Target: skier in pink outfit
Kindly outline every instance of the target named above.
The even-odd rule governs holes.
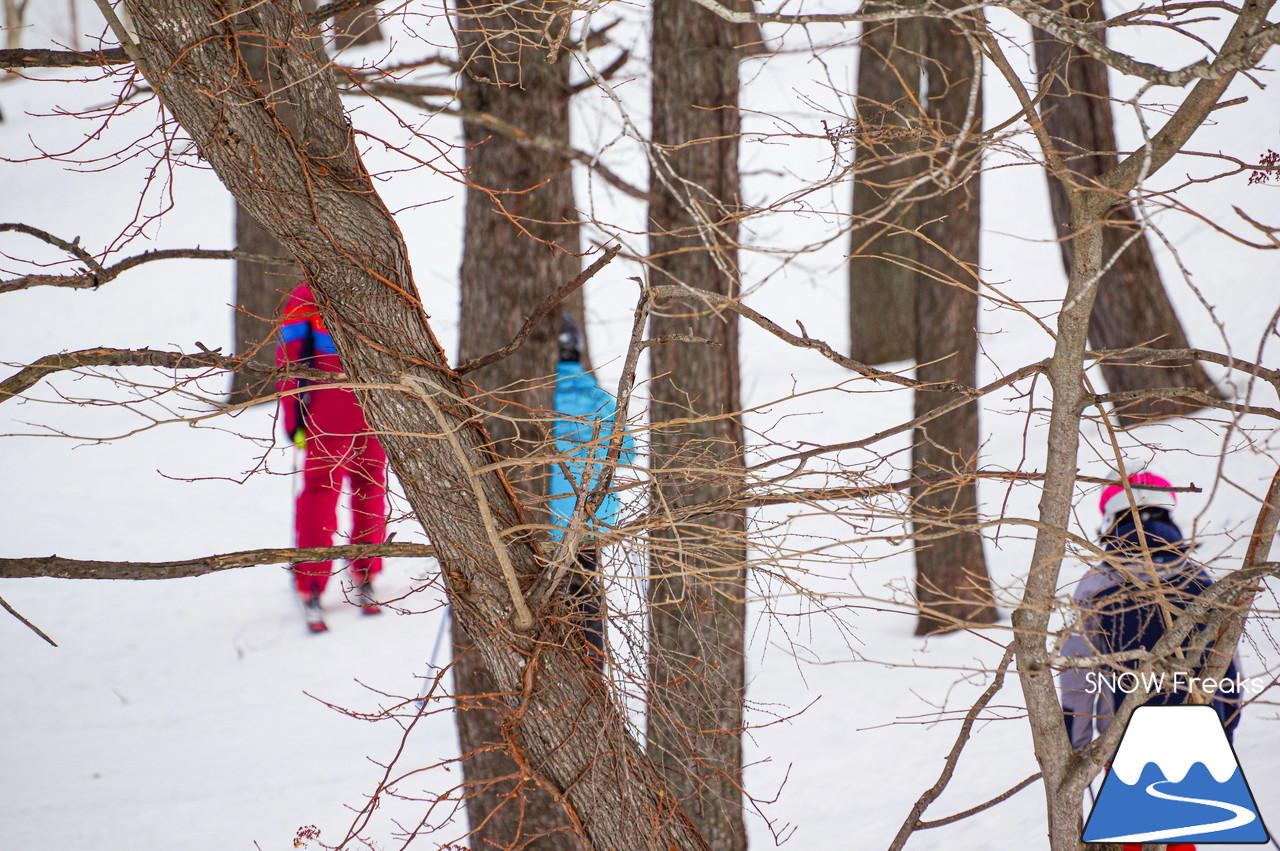
[[[277,383],[278,391],[289,394],[280,398],[280,418],[286,432],[305,453],[302,486],[296,501],[295,530],[297,547],[331,546],[337,529],[337,504],[345,481],[350,483],[352,515],[352,543],[382,544],[386,531],[386,456],[376,437],[371,433],[352,389],[313,386],[308,390],[306,380],[286,379]],[[304,282],[292,291],[285,308],[276,356],[277,368],[294,364],[336,373],[343,372],[332,338],[325,328],[309,284]],[[310,632],[326,632],[319,601],[333,571],[332,561],[294,564],[296,587],[301,598]],[[381,558],[358,558],[350,563],[351,582],[355,590],[353,600],[367,614],[377,614],[380,610],[372,595],[372,579],[382,570]]]

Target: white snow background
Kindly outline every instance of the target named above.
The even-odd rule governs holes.
[[[364,619],[330,586],[328,635],[306,636],[284,569],[268,566],[158,582],[0,580],[0,595],[60,644],[53,649],[7,614],[0,618],[0,849],[290,849],[299,827],[316,824],[325,843],[338,842],[402,743],[402,728],[338,712],[374,713],[418,692],[441,630],[442,610],[430,560],[390,561],[381,590],[406,595],[399,613]],[[764,600],[780,583],[756,580],[749,651],[748,791],[762,802],[750,823],[752,846],[815,849],[884,848],[919,794],[934,782],[963,712],[986,684],[1007,632],[916,639],[911,617],[855,598],[900,598],[912,575],[911,556],[901,546],[828,547],[820,559],[791,557],[783,568],[839,611],[813,615],[793,596]],[[268,405],[227,418],[157,424],[129,411],[82,400],[127,398],[111,375],[166,385],[163,373],[137,369],[91,377],[61,373],[0,411],[0,550],[5,557],[51,555],[104,560],[169,560],[291,543],[292,450],[270,446],[274,416]],[[97,346],[230,349],[232,265],[205,260],[146,264],[93,292],[36,288],[0,298],[0,360],[8,370],[50,353]],[[99,123],[43,114],[109,102],[120,78],[94,85],[12,80],[0,86],[0,221],[23,221],[99,252],[131,223],[153,154],[86,165],[23,159],[80,145]],[[742,165],[748,202],[764,205],[831,171],[831,150],[818,121],[843,121],[856,58],[849,46],[811,53],[803,31],[765,28],[780,55],[745,61]],[[1200,555],[1221,570],[1236,565],[1277,454],[1274,421],[1249,416],[1229,434],[1216,414],[1199,424],[1160,424],[1125,437],[1127,459],[1206,490],[1181,497],[1178,517],[1201,537]],[[776,441],[830,443],[866,436],[910,417],[910,393],[887,391],[743,323],[742,353],[749,428]],[[1165,279],[1194,344],[1255,359],[1280,299],[1277,255],[1241,247],[1190,215],[1161,215],[1157,221],[1179,254],[1156,245]],[[743,238],[760,252],[743,254],[748,303],[786,326],[846,347],[845,239],[786,263],[771,249],[815,243],[839,229],[849,190],[844,181],[748,225]],[[986,279],[1051,321],[1065,285],[1040,169],[997,151],[983,177]],[[410,244],[417,283],[442,343],[455,352],[462,192],[446,164],[402,172],[410,163],[367,139],[367,159]],[[950,787],[925,816],[938,818],[983,802],[1037,771],[1015,678],[1009,679],[978,728]],[[229,247],[231,200],[210,171],[182,167],[141,202],[143,212],[174,206],[122,249],[122,256],[157,247]],[[909,849],[1047,848],[1041,790],[1037,784],[981,815],[912,837]],[[1239,80],[1227,96],[1249,95],[1194,136],[1191,146],[1253,161],[1280,136],[1280,95]],[[618,260],[587,287],[594,359],[606,386],[617,379],[638,270]],[[1041,469],[1044,421],[1010,391],[983,401],[984,466]],[[1269,693],[1246,714],[1235,743],[1263,816],[1280,826],[1280,723]],[[983,304],[981,381],[1046,356],[1052,343],[1024,314]],[[638,183],[646,167],[608,98],[590,91],[575,101],[577,142]],[[1245,173],[1186,189],[1180,197],[1209,217],[1238,224],[1232,204],[1271,225],[1280,222],[1279,190],[1248,185]],[[425,716],[403,742],[402,770],[442,764],[458,752],[448,713]],[[1032,529],[1009,526],[987,550],[1006,616],[1028,562]],[[642,231],[644,208],[582,173],[578,204],[619,230]],[[151,132],[158,107],[149,102],[117,118],[79,157],[104,157]],[[365,834],[377,848],[398,848],[397,830],[424,817],[428,804],[385,799]],[[797,550],[848,537],[841,519],[824,513],[791,519],[785,545]],[[1142,31],[1114,39],[1171,68],[1200,54],[1163,35]],[[34,5],[26,46],[68,41],[62,3]],[[1036,489],[983,484],[984,508],[1034,518]],[[357,128],[397,142],[408,137],[377,103],[347,99]],[[612,85],[643,130],[648,88],[638,60]],[[1243,650],[1247,676],[1275,670],[1280,649],[1258,624]],[[432,768],[398,783],[400,793],[428,799],[459,782],[460,771]],[[1179,157],[1152,184],[1165,187],[1218,170],[1209,160]],[[1017,109],[1006,87],[989,73],[985,122],[992,127]],[[1079,458],[1084,474],[1107,475],[1109,447],[1091,432]],[[0,234],[0,253],[62,260],[26,237]],[[908,464],[905,435],[875,448],[898,453],[875,476],[896,480]],[[452,38],[438,18],[413,17],[417,36],[446,47]],[[1090,536],[1096,525],[1096,491],[1082,488],[1078,532]],[[398,33],[391,48],[399,58],[431,53],[431,45]],[[449,141],[459,136],[452,119],[431,117],[422,130]],[[619,34],[645,55],[639,7]],[[412,846],[430,848],[466,832],[457,821]],[[209,413],[208,404],[162,397],[169,411]],[[1125,144],[1141,138],[1133,114],[1117,109]],[[816,38],[851,41],[854,29],[813,29]],[[399,540],[423,540],[414,522],[394,523]],[[756,512],[761,527],[784,520],[787,511]],[[1013,19],[993,15],[1019,40],[1027,30]],[[213,398],[226,387],[221,376],[199,385]],[[1076,580],[1086,566],[1072,562],[1063,581]],[[29,270],[0,259],[6,277]],[[81,3],[81,21],[96,21],[91,3]],[[1230,392],[1239,399],[1249,390],[1236,376]],[[811,138],[787,138],[789,121]],[[1264,387],[1253,401],[1276,404]],[[426,17],[439,7],[413,3]],[[1275,610],[1274,588],[1261,604]]]

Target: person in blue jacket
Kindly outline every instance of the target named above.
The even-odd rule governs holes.
[[[619,499],[610,488],[593,511],[586,511],[592,493],[604,474],[609,450],[619,427],[615,400],[581,364],[582,336],[573,317],[564,313],[559,340],[559,359],[554,395],[555,417],[552,430],[557,458],[552,466],[550,485],[551,538],[558,542],[568,533],[581,536],[575,567],[566,578],[565,592],[573,603],[582,635],[597,666],[603,671],[605,660],[603,593],[599,579],[599,549],[596,537],[612,528],[619,511]],[[626,433],[617,463],[624,466],[634,461],[634,439]]]
[[[1172,619],[1193,599],[1214,583],[1204,568],[1189,557],[1191,545],[1171,516],[1177,500],[1168,481],[1148,471],[1130,477],[1132,501],[1119,482],[1104,488],[1100,502],[1102,515],[1101,540],[1106,556],[1103,562],[1091,568],[1078,585],[1074,598],[1080,621],[1062,648],[1063,657],[1096,657],[1154,648]],[[1058,677],[1065,721],[1073,748],[1079,751],[1109,726],[1133,679],[1119,676],[1141,664],[1136,660],[1065,669]],[[1233,659],[1213,702],[1230,739],[1239,723],[1240,696],[1237,665]],[[1189,692],[1168,687],[1151,694],[1148,705],[1184,704]]]

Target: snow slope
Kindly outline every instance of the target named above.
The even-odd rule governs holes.
[[[418,694],[441,631],[433,562],[398,560],[389,566],[384,587],[405,594],[401,612],[365,619],[330,595],[332,633],[305,636],[283,570],[259,567],[193,579],[127,583],[0,580],[0,595],[60,644],[57,649],[11,618],[0,617],[0,849],[290,848],[300,826],[315,825],[331,845],[343,837],[404,738],[400,766],[426,768],[457,754],[448,713],[427,715],[405,736],[397,720],[372,723],[356,714],[415,714],[403,701]],[[758,524],[782,523],[788,537],[778,544],[799,548],[825,545],[823,557],[787,557],[755,580],[750,659],[749,792],[761,802],[751,821],[753,847],[840,849],[885,847],[919,793],[934,781],[959,717],[987,683],[1003,630],[931,640],[912,638],[910,617],[866,599],[899,600],[911,573],[911,558],[899,545],[842,543],[863,519],[852,514],[757,513]],[[253,410],[195,424],[153,422],[123,409],[84,403],[127,393],[107,378],[60,375],[32,393],[40,402],[6,403],[0,410],[0,555],[162,560],[289,543],[292,457],[272,443],[272,412]],[[100,346],[230,346],[231,269],[225,263],[173,261],[142,266],[94,293],[44,289],[5,294],[0,312],[0,363],[21,364],[55,351]],[[857,382],[815,354],[789,348],[747,326],[742,345],[750,427],[779,441],[831,443],[873,433],[909,417],[910,396]],[[1182,498],[1179,513],[1194,519],[1204,557],[1229,568],[1241,555],[1240,537],[1275,466],[1276,429],[1271,421],[1246,417],[1223,461],[1220,425],[1153,426],[1139,436],[1161,448],[1160,468],[1207,488]],[[842,101],[825,83],[847,84],[854,54],[846,47],[822,54],[824,65],[798,54],[747,67],[743,166],[752,203],[778,198],[800,177],[817,178],[830,167],[830,145],[772,134],[764,111],[813,130],[818,103],[838,113]],[[1272,255],[1248,250],[1187,216],[1160,220],[1214,316],[1179,273],[1172,254],[1159,248],[1167,281],[1194,342],[1222,346],[1215,317],[1241,356],[1255,356],[1280,295]],[[133,221],[148,157],[82,173],[64,162],[0,163],[0,221],[24,221],[96,249],[109,243]],[[1004,294],[1033,303],[1048,319],[1064,286],[1041,176],[1033,167],[998,158],[986,177],[984,263]],[[447,174],[423,169],[388,175],[381,186],[413,249],[414,268],[437,333],[454,350],[461,187]],[[775,254],[749,254],[744,260],[751,305],[844,346],[843,243],[781,263]],[[1021,712],[1021,694],[1012,679],[980,725],[952,784],[928,815],[943,816],[989,799],[1037,771]],[[74,87],[19,81],[1,86],[0,154],[12,159],[81,142],[92,126],[70,118],[45,119],[26,114],[106,102],[110,83]],[[125,252],[153,247],[226,247],[230,242],[231,202],[208,171],[180,169],[172,177],[173,210],[148,227]],[[977,850],[1046,847],[1038,785],[969,820],[917,835],[907,847]],[[1280,819],[1280,729],[1270,694],[1251,709],[1237,736],[1237,750],[1264,817]],[[1043,456],[1044,426],[1012,392],[984,406],[985,463],[1038,470]],[[1254,158],[1275,136],[1280,97],[1273,90],[1247,92],[1251,99],[1196,136],[1196,146]],[[588,288],[595,360],[614,378],[634,292],[625,277],[636,272],[622,263]],[[1037,359],[1052,345],[1027,316],[988,305],[982,314],[985,379]],[[379,849],[399,847],[397,835],[458,781],[458,772],[435,768],[408,776],[396,788],[417,801],[384,800],[366,833]],[[810,199],[811,206],[753,222],[749,239],[758,246],[798,246],[840,226],[829,211],[847,208],[847,185]],[[606,98],[585,96],[580,120],[581,145],[612,143],[606,159],[636,182],[645,178]],[[1246,186],[1244,176],[1188,191],[1209,215],[1228,216],[1237,203],[1263,221],[1280,221],[1277,190]],[[1033,529],[1010,526],[987,552],[1007,610],[1026,567]],[[156,421],[209,410],[225,379],[214,376],[140,406]],[[583,176],[583,202],[620,229],[639,226],[643,210]],[[146,134],[154,105],[120,117],[91,149],[99,157]],[[982,487],[984,503],[1034,517],[1036,492],[992,484]],[[1276,643],[1261,628],[1244,650],[1250,675],[1277,665]],[[360,104],[353,115],[359,128],[395,141],[405,137],[376,106]],[[1085,473],[1103,474],[1109,449],[1091,433],[1080,466]],[[619,97],[642,121],[644,80],[620,80]],[[988,123],[1015,108],[1003,89],[988,93]],[[457,821],[414,846],[434,847],[465,832]],[[370,142],[369,161],[385,171],[405,164]],[[0,252],[30,257],[31,241],[5,234]],[[901,451],[875,473],[895,479],[909,461]],[[1207,167],[1195,161],[1171,166],[1168,181]],[[1084,535],[1093,532],[1092,501],[1084,500],[1079,523]],[[396,523],[400,539],[422,539],[411,520]],[[457,128],[433,118],[426,126],[446,140]],[[801,600],[782,581],[794,579],[818,597]],[[146,212],[166,204],[158,190],[141,203]],[[1130,460],[1143,460],[1135,437],[1124,438]],[[620,581],[618,599],[634,599],[635,585]],[[867,453],[845,453],[846,463],[865,463]],[[426,36],[447,44],[447,35],[427,26]],[[877,448],[905,450],[905,436]]]

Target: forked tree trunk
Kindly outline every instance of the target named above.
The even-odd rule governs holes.
[[[233,315],[235,354],[260,367],[269,368],[274,365],[275,333],[285,296],[301,279],[301,270],[296,264],[272,265],[242,259],[235,262],[235,301]],[[237,250],[251,254],[292,260],[290,253],[276,238],[261,228],[239,202],[234,205],[235,246]],[[264,93],[272,89],[272,73],[268,66],[268,52],[262,38],[253,33],[240,33],[237,40],[239,55],[260,91]],[[245,371],[233,373],[229,403],[242,404],[274,391],[274,381],[270,376]]]
[[[855,145],[850,257],[847,269],[849,277],[850,356],[865,363],[878,364],[911,359],[915,356],[917,264],[920,253],[918,191],[908,192],[908,187],[927,169],[928,163],[920,154],[920,60],[923,32],[921,19],[909,18],[890,22],[864,24],[858,57],[856,122],[852,135]]]
[[[1188,347],[1187,338],[1165,290],[1146,233],[1140,233],[1136,214],[1126,198],[1117,197],[1103,232],[1105,258],[1118,257],[1101,279],[1089,327],[1089,341],[1095,349],[1117,349],[1146,346],[1172,349]],[[1076,48],[1065,45],[1036,30],[1035,55],[1042,88],[1049,86],[1039,109],[1074,183],[1087,187],[1118,161],[1107,67]],[[1110,391],[1189,387],[1217,396],[1218,392],[1198,361],[1169,362],[1158,366],[1131,366],[1116,362],[1104,363],[1101,371]],[[1129,427],[1156,418],[1190,414],[1202,407],[1201,403],[1182,397],[1166,399],[1138,400],[1117,407],[1118,424]],[[1072,269],[1072,235],[1067,192],[1061,180],[1047,171],[1051,204],[1065,269]],[[1091,0],[1062,4],[1055,0],[1050,7],[1093,24],[1105,20],[1100,0]],[[1105,30],[1098,29],[1096,37],[1105,38]]]
[[[915,297],[917,379],[932,383],[956,381],[972,387],[976,382],[981,184],[977,171],[982,151],[976,136],[981,130],[982,109],[981,90],[974,101],[971,87],[982,69],[974,67],[970,46],[950,21],[922,20],[928,84],[926,114],[936,134],[933,164],[943,175],[935,179],[931,196],[919,202],[918,214],[927,244],[919,242],[919,260],[929,274],[920,276]],[[997,616],[980,533],[956,528],[977,521],[976,467],[979,448],[978,404],[973,402],[934,419],[913,433],[913,476],[948,475],[947,482],[913,488],[913,530],[916,548],[916,594],[920,609],[916,634],[962,629],[966,624],[992,623]],[[951,392],[916,391],[915,412],[917,418],[956,398]],[[954,164],[947,165],[954,150],[960,153]],[[948,191],[944,179],[957,184]]]
[[[651,532],[648,751],[710,847],[722,851],[745,848],[742,796],[741,735],[744,697],[745,523],[742,510],[711,511],[687,519],[679,516],[684,506],[713,504],[739,485],[743,463],[743,433],[740,419],[738,333],[734,314],[712,311],[695,297],[657,304],[651,324],[652,336],[693,335],[712,344],[670,342],[652,349],[652,463],[655,507],[674,519]],[[660,155],[650,175],[650,282],[660,285],[681,284],[730,296],[738,295],[737,217],[740,200],[738,165],[738,45],[746,43],[740,28],[685,0],[654,0],[652,16],[652,139]]]
[[[520,505],[495,462],[488,435],[475,417],[465,384],[450,370],[428,324],[412,278],[404,239],[361,163],[352,126],[343,114],[318,36],[293,13],[297,6],[283,1],[250,4],[231,16],[220,0],[128,0],[150,83],[233,195],[298,258],[316,290],[321,312],[348,373],[366,386],[357,393],[416,514],[436,546],[454,616],[490,670],[504,722],[504,739],[522,768],[561,799],[588,847],[618,849],[706,849],[674,801],[672,792],[626,729],[623,714],[583,653],[568,650],[565,626],[523,602],[543,569],[529,542],[504,540],[499,531],[522,519]],[[234,29],[259,31],[279,45],[280,65],[295,105],[253,97],[251,81],[235,58]]]
[[[539,303],[579,270],[579,229],[569,161],[552,153],[519,147],[510,136],[493,134],[475,123],[464,124],[468,180],[461,275],[461,358],[465,360],[492,352],[510,341]],[[562,2],[538,2],[517,6],[491,0],[456,0],[455,26],[462,60],[461,99],[465,111],[491,115],[534,136],[569,142],[569,55],[563,52],[555,64],[545,61]],[[471,641],[454,621],[453,639],[457,662],[453,669],[460,710],[457,714],[473,848],[581,849],[562,807],[530,777],[520,778],[519,767],[502,748],[501,708],[492,696],[497,687],[480,654],[470,651]],[[560,310],[540,324],[520,350],[471,376],[485,395],[477,400],[484,408],[503,417],[487,417],[486,426],[497,442],[496,453],[508,458],[527,457],[545,437],[540,419],[552,406]],[[547,495],[545,464],[532,468],[515,468],[508,474],[519,493],[536,498]],[[580,290],[565,306],[583,319]],[[539,511],[531,515],[543,523],[546,515]]]

